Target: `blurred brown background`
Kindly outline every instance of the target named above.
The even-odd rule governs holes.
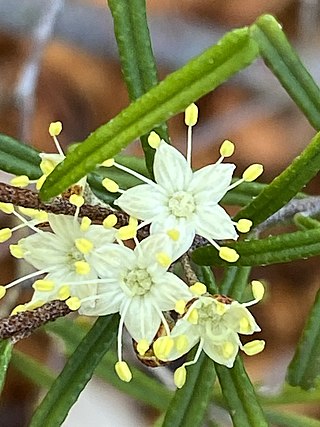
[[[88,1],[18,0],[7,2],[0,0],[0,131],[32,144],[43,151],[52,152],[54,148],[47,131],[50,121],[61,120],[64,127],[60,140],[64,146],[71,142],[83,140],[90,132],[116,115],[129,101],[122,78],[112,33],[112,20],[103,0]],[[194,166],[199,167],[217,159],[217,148],[223,139],[228,138],[236,143],[236,152],[233,159],[239,175],[251,162],[264,163],[265,171],[261,181],[268,182],[290,163],[309,141],[315,132],[262,62],[258,61],[251,67],[197,102],[200,108],[200,120],[194,132]],[[318,18],[320,6],[317,1],[276,0],[272,1],[205,0],[191,1],[147,0],[154,47],[161,78],[216,41],[227,29],[252,23],[257,16],[266,12],[274,14],[283,25],[284,29],[301,54],[316,80],[320,79]],[[251,278],[267,280],[268,288],[266,301],[252,309],[262,329],[261,337],[268,341],[264,353],[247,361],[250,374],[268,388],[275,388],[280,384],[319,284],[319,264],[317,259],[253,270]],[[26,425],[31,408],[38,392],[19,375],[11,371],[0,411],[0,426],[17,427]],[[42,335],[26,339],[19,347],[47,361],[49,344],[44,348]],[[171,120],[169,124],[172,142],[184,151],[186,130],[181,115]],[[4,243],[1,252],[2,283],[9,282],[18,273]],[[296,408],[300,413],[320,414],[315,404],[313,407]],[[318,178],[309,187],[310,192],[318,194]],[[151,422],[148,414],[145,410],[146,425]],[[9,309],[2,303],[2,315]],[[135,144],[129,152],[139,152]],[[97,422],[97,426],[115,425]],[[27,72],[34,66],[31,76]],[[8,220],[2,216],[0,222]]]

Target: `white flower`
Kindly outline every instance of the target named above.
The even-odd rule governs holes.
[[[260,282],[254,281],[253,286],[254,300],[247,303],[242,304],[227,297],[218,295],[214,296],[201,296],[193,302],[184,316],[178,320],[171,332],[170,337],[161,337],[155,342],[153,347],[156,355],[160,360],[168,361],[177,359],[187,352],[199,342],[199,345],[197,353],[193,361],[185,363],[177,372],[178,382],[182,372],[182,377],[185,378],[184,372],[185,366],[195,363],[198,359],[202,350],[214,361],[230,368],[233,366],[239,348],[246,352],[246,354],[251,355],[256,354],[264,349],[264,341],[256,340],[242,345],[238,334],[252,335],[255,332],[261,331],[247,307],[259,301],[263,295],[263,286]]]
[[[39,230],[34,234],[20,240],[17,245],[11,245],[11,252],[24,259],[39,271],[32,274],[35,276],[40,274],[47,273],[44,279],[36,281],[34,285],[35,290],[31,303],[40,301],[43,303],[55,299],[66,299],[71,296],[82,299],[95,294],[97,287],[96,281],[98,277],[97,267],[104,262],[100,255],[115,239],[116,229],[106,229],[100,225],[90,225],[87,217],[87,224],[80,224],[75,217],[49,214],[49,222],[52,232]],[[88,302],[81,307],[79,312],[87,306],[89,307],[94,303]]]

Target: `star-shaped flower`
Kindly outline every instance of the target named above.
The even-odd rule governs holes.
[[[243,304],[224,296],[218,295],[212,296],[208,294],[201,296],[192,303],[183,317],[179,319],[171,332],[170,337],[161,337],[155,342],[153,347],[156,355],[160,360],[168,361],[177,359],[187,352],[199,342],[199,345],[197,353],[193,361],[186,363],[176,371],[175,380],[178,387],[182,386],[184,382],[186,373],[185,366],[195,363],[198,359],[202,350],[214,361],[230,368],[233,366],[239,348],[243,350],[246,354],[251,355],[258,353],[264,348],[264,341],[258,340],[242,345],[238,334],[252,335],[255,332],[261,331],[247,307],[259,301],[263,295],[263,285],[257,281],[252,281],[252,287],[255,300]]]
[[[188,301],[192,298],[192,294],[188,287],[182,280],[172,273],[167,271],[171,263],[177,258],[173,252],[173,247],[168,236],[162,233],[150,236],[138,243],[134,250],[127,247],[114,244],[105,248],[101,254],[103,261],[96,265],[97,271],[101,279],[98,283],[97,295],[83,300],[83,303],[87,301],[94,301],[94,306],[90,308],[82,308],[82,313],[88,315],[105,315],[119,312],[121,317],[118,338],[118,354],[119,360],[116,367],[119,377],[126,381],[131,379],[127,366],[122,360],[121,348],[123,324],[125,325],[132,338],[136,341],[139,353],[143,355],[147,351],[155,336],[161,324],[163,324],[169,336],[170,329],[162,312],[175,309],[178,300]]]
[[[196,234],[205,238],[218,249],[221,257],[231,262],[238,260],[238,254],[232,249],[218,246],[216,240],[238,239],[238,235],[235,229],[236,224],[222,207],[218,204],[229,189],[235,187],[230,183],[236,165],[229,163],[221,164],[224,157],[228,157],[233,153],[234,147],[230,141],[225,141],[220,150],[221,158],[214,164],[209,165],[193,172],[191,166],[191,134],[189,131],[187,157],[186,159],[179,151],[159,138],[155,134],[151,135],[152,144],[156,149],[154,160],[154,175],[155,181],[139,176],[145,183],[126,190],[114,203],[129,214],[143,221],[143,225],[150,224],[150,233],[175,231],[180,237],[178,241],[180,254],[185,253],[190,247]],[[243,180],[254,180],[262,171],[261,165],[255,165],[255,174],[244,174]],[[186,121],[190,130],[196,120],[186,111]],[[245,227],[246,231],[250,228],[251,222],[247,220]],[[114,165],[124,170],[121,165],[115,164]],[[238,230],[243,231],[243,227],[239,226]],[[194,104],[188,108],[194,109]]]

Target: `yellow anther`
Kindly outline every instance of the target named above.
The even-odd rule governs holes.
[[[56,166],[56,163],[53,161],[49,159],[43,158],[40,164],[41,171],[42,171],[44,175],[48,175],[53,171]]]
[[[5,296],[6,292],[6,287],[2,285],[0,285],[0,299],[1,299]]]
[[[101,165],[101,166],[106,167],[111,167],[113,166],[115,162],[114,158],[112,158],[105,160]]]
[[[91,224],[91,219],[85,216],[81,220],[80,230],[84,232],[88,230]]]
[[[10,245],[9,248],[11,255],[18,259],[24,258],[24,253],[22,247],[18,244],[13,244],[15,245]]]
[[[251,283],[253,296],[255,300],[259,301],[263,299],[264,293],[265,291],[264,286],[261,281],[253,280]]]
[[[239,259],[239,255],[234,249],[227,247],[221,247],[219,251],[219,257],[228,262],[235,262]]]
[[[180,237],[180,233],[179,230],[175,229],[169,229],[171,230],[167,230],[167,235],[174,241],[178,241]]]
[[[81,207],[84,203],[84,198],[82,196],[74,194],[72,194],[69,199],[69,202],[77,207]]]
[[[55,122],[50,123],[49,128],[49,132],[50,136],[57,136],[61,133],[62,129],[62,123],[59,121]]]
[[[15,315],[21,312],[26,311],[26,305],[24,304],[19,304],[21,305],[17,305],[11,312],[10,315]]]
[[[188,126],[193,126],[197,123],[198,117],[198,108],[196,104],[193,103],[187,107],[185,111],[185,124]]]
[[[117,223],[117,218],[115,214],[109,214],[103,221],[103,226],[106,228],[110,228],[114,227]]]
[[[148,143],[152,148],[157,149],[159,147],[161,139],[160,138],[160,137],[156,132],[152,131],[148,137]]]
[[[22,188],[28,186],[30,182],[29,177],[25,175],[20,175],[22,176],[17,176],[13,178],[10,180],[10,184],[16,187],[18,187]]]
[[[226,304],[223,303],[219,301],[216,301],[216,311],[218,315],[222,315],[227,311],[227,307]]]
[[[175,341],[175,347],[179,353],[184,354],[186,351],[188,347],[189,343],[188,339],[186,335],[179,335]]]
[[[187,374],[186,369],[183,365],[177,369],[176,370],[174,373],[174,382],[177,388],[179,388],[179,389],[183,387],[186,381],[186,376]]]
[[[77,238],[79,239],[75,239],[75,245],[78,250],[83,254],[87,254],[91,252],[94,246],[92,242],[88,239],[82,238]]]
[[[0,243],[4,242],[10,239],[12,235],[12,232],[10,228],[2,228],[4,229],[0,229]]]
[[[236,226],[237,230],[242,233],[246,233],[249,232],[253,224],[253,223],[251,220],[247,219],[241,219],[237,222]]]
[[[129,367],[126,362],[122,361],[118,361],[115,365],[115,370],[118,376],[122,381],[126,382],[130,382],[132,378],[132,374]]]
[[[0,210],[5,213],[8,214],[10,214],[14,212],[14,207],[12,203],[8,203],[0,202]]]
[[[228,341],[222,345],[222,353],[224,358],[228,359],[233,355],[235,350],[235,346],[232,342]]]
[[[129,226],[124,226],[118,229],[117,236],[120,240],[127,240],[136,237],[137,229],[128,225]]]
[[[179,314],[184,314],[186,305],[186,302],[183,300],[178,300],[175,305],[175,311]]]
[[[40,212],[35,209],[22,207],[19,206],[18,208],[19,212],[20,212],[24,215],[31,217],[35,217],[36,213],[38,212]]]
[[[55,285],[53,281],[42,279],[38,279],[40,280],[35,281],[32,286],[36,291],[45,292],[51,291],[54,289]]]
[[[149,344],[147,340],[145,339],[141,339],[137,344],[137,350],[139,354],[139,355],[143,356],[149,348]]]
[[[207,288],[206,287],[203,283],[199,282],[194,283],[194,285],[190,286],[190,291],[196,295],[200,296],[206,293],[207,292]]]
[[[113,180],[108,178],[104,178],[102,181],[102,184],[104,188],[108,191],[112,193],[114,193],[118,192],[119,188],[119,185],[114,181]]]
[[[129,218],[128,225],[132,227],[136,227],[134,228],[138,227],[138,219],[134,217],[130,216]]]
[[[37,180],[36,185],[36,189],[39,190],[40,190],[44,183],[47,177],[47,175],[43,174],[45,175],[43,175]]]
[[[77,261],[74,263],[75,269],[77,274],[84,275],[89,274],[91,269],[89,264],[85,261],[81,260],[83,261]]]
[[[190,323],[195,325],[196,324],[198,323],[199,315],[198,311],[197,309],[193,309],[190,313],[187,319]]]
[[[172,260],[168,254],[164,252],[160,252],[156,254],[156,259],[157,261],[162,267],[167,268],[171,265],[172,261]]]
[[[235,150],[235,147],[233,143],[229,140],[225,140],[220,147],[220,155],[223,157],[228,157],[232,156]]]
[[[70,296],[70,287],[67,285],[62,285],[58,291],[58,298],[61,300],[65,300],[69,298]]]
[[[242,334],[248,334],[253,332],[252,329],[251,325],[248,319],[249,318],[243,317],[240,319],[240,323],[239,332]]]
[[[167,360],[167,358],[172,350],[174,346],[174,341],[171,337],[167,336],[163,337],[161,337],[154,342],[153,346],[153,350],[156,357],[161,360]]]
[[[245,344],[242,348],[243,351],[249,356],[255,355],[259,353],[264,350],[265,346],[265,341],[263,340],[255,340]]]
[[[66,300],[66,304],[72,311],[76,311],[80,308],[81,304],[81,300],[77,297],[70,297],[70,298]]]
[[[246,182],[251,182],[258,178],[263,172],[263,166],[260,164],[252,164],[245,170],[242,176],[243,180]]]

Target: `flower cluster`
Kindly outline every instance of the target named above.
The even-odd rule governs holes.
[[[227,191],[244,181],[252,181],[262,173],[262,165],[251,165],[237,182],[231,183],[235,164],[221,162],[233,154],[234,146],[230,141],[225,141],[220,148],[220,157],[217,162],[194,172],[191,167],[192,127],[197,123],[198,111],[194,103],[186,111],[185,122],[188,127],[187,157],[161,139],[152,131],[148,141],[156,151],[154,161],[154,181],[145,177],[110,159],[106,160],[101,166],[114,166],[141,179],[144,183],[124,191],[111,179],[105,178],[101,184],[109,191],[121,194],[114,203],[130,216],[128,225],[118,228],[116,215],[110,213],[101,224],[93,224],[88,217],[80,217],[80,209],[84,202],[86,179],[81,180],[69,194],[69,202],[76,206],[75,216],[55,215],[29,209],[17,209],[9,203],[0,203],[0,208],[3,212],[14,215],[22,222],[16,228],[0,230],[0,241],[7,241],[17,228],[29,227],[35,233],[10,246],[11,255],[28,261],[37,271],[0,287],[0,295],[5,296],[6,290],[28,279],[37,278],[33,285],[34,293],[30,302],[17,306],[12,313],[35,308],[55,299],[64,300],[71,310],[78,310],[82,315],[96,316],[120,313],[121,318],[118,333],[118,361],[115,366],[118,376],[125,381],[131,381],[131,372],[122,355],[122,336],[124,325],[135,342],[136,350],[141,358],[150,351],[161,361],[175,360],[188,352],[195,344],[200,343],[195,359],[182,365],[175,373],[175,383],[179,388],[185,383],[186,366],[196,362],[202,350],[216,362],[231,368],[240,348],[248,354],[256,354],[264,348],[264,341],[255,341],[242,345],[238,334],[252,334],[260,329],[246,307],[259,301],[263,295],[263,285],[259,282],[252,282],[253,301],[243,304],[220,295],[209,295],[204,284],[198,282],[191,287],[169,270],[170,266],[189,250],[196,234],[202,236],[219,251],[220,257],[230,262],[236,262],[239,256],[236,251],[218,242],[231,239],[236,241],[239,232],[249,232],[252,222],[244,218],[235,223],[223,208],[218,204]],[[41,168],[44,175],[35,183],[39,189],[47,176],[65,157],[57,140],[62,125],[58,122],[50,125],[49,131],[56,144],[59,154],[41,154]],[[136,238],[139,229],[150,224],[150,235],[140,241]],[[27,185],[30,181],[22,176],[13,179],[12,183],[19,186]],[[168,313],[176,311],[174,322],[168,322]],[[123,242],[132,239],[135,245],[133,249]],[[159,339],[159,329],[165,332]]]

